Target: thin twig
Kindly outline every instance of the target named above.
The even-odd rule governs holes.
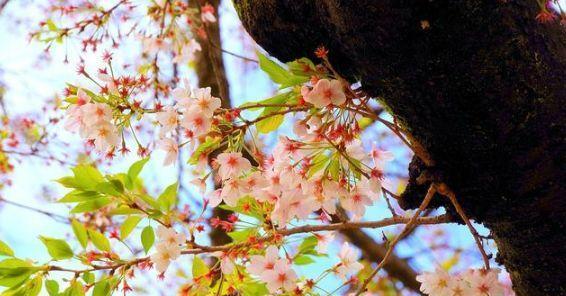
[[[453,191],[445,184],[441,183],[438,187],[444,189],[438,192],[448,197],[454,207],[456,211],[465,223],[469,229],[472,234],[478,248],[482,256],[484,263],[486,269],[490,269],[489,257],[485,251],[479,234],[475,228],[471,223],[457,199]]]
[[[10,205],[25,209],[39,213],[47,216],[53,219],[58,222],[67,224],[69,223],[69,219],[65,216],[50,212],[40,209],[22,204],[12,201],[8,200],[4,198],[0,197],[0,203],[3,202]]]
[[[415,213],[410,219],[400,234],[390,243],[387,251],[382,260],[372,272],[369,277],[365,280],[360,288],[355,295],[361,295],[366,289],[368,285],[376,275],[382,267],[386,264],[388,260],[391,256],[396,245],[412,228],[417,222],[422,211],[425,210],[436,191],[435,185],[431,184],[426,195],[421,204]]]

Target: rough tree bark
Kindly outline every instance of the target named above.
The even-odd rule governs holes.
[[[360,80],[368,93],[381,99],[383,103],[406,129],[425,147],[435,162],[434,167],[424,168],[417,159],[411,165],[411,183],[401,202],[404,207],[415,207],[426,184],[415,184],[416,172],[423,170],[433,171],[455,191],[467,214],[489,227],[498,246],[497,260],[510,272],[517,295],[566,295],[566,204],[563,169],[565,145],[566,53],[566,31],[559,23],[541,24],[534,21],[539,9],[535,0],[496,1],[492,0],[331,0],[307,1],[279,0],[234,0],[239,15],[251,36],[271,54],[283,61],[305,56],[312,57],[315,48],[324,44],[330,51],[330,60],[339,72],[353,81]],[[449,206],[438,196],[437,205]]]

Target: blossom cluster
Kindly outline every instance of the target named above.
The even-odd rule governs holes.
[[[183,233],[178,233],[173,229],[165,227],[161,225],[157,229],[157,233],[158,241],[156,245],[156,253],[151,256],[151,260],[155,265],[156,270],[161,273],[164,273],[167,269],[171,261],[177,259],[181,254],[181,247],[185,242],[186,238]]]
[[[498,277],[500,270],[496,268],[488,269],[469,269],[462,273],[455,276],[450,274],[441,268],[437,268],[434,272],[426,272],[418,276],[417,279],[421,284],[421,291],[427,295],[442,296],[477,296],[481,295],[488,296],[505,296],[503,287],[499,281]]]

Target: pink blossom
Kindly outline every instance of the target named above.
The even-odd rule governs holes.
[[[429,295],[433,295],[446,296],[452,295],[450,287],[452,279],[448,273],[444,270],[440,268],[436,268],[435,272],[426,272],[422,274],[417,276],[417,281],[421,282],[420,291]]]
[[[164,110],[160,112],[157,112],[156,117],[157,121],[159,122],[162,127],[161,132],[162,135],[168,132],[174,131],[177,128],[179,120],[178,119],[178,115],[177,110],[175,110],[173,106],[168,106],[162,109]]]
[[[318,108],[322,108],[332,104],[336,106],[341,105],[346,101],[346,97],[344,93],[342,84],[340,81],[336,80],[320,79],[314,87],[312,91],[305,97],[305,101],[309,102]]]
[[[201,8],[201,20],[204,22],[208,22],[212,23],[216,22],[216,18],[214,14],[215,10],[214,7],[209,4],[207,4]]]
[[[192,107],[184,113],[184,116],[180,124],[185,128],[193,132],[195,137],[203,135],[209,132],[211,125],[211,121],[210,117],[206,116],[195,107]]]
[[[90,139],[94,139],[96,150],[103,152],[108,150],[108,148],[118,146],[120,139],[115,126],[109,122],[104,121],[90,127],[86,136]]]
[[[360,263],[358,261],[359,254],[354,248],[350,247],[348,242],[344,242],[340,250],[338,255],[340,262],[337,267],[336,270],[337,273],[341,278],[346,279],[349,274],[355,274],[363,268],[363,265]]]
[[[262,278],[267,284],[267,288],[271,293],[275,293],[277,290],[282,289],[286,291],[292,291],[296,286],[297,275],[288,263],[283,260],[278,260],[274,266],[273,270],[268,270]]]
[[[179,150],[178,144],[176,141],[170,138],[164,138],[158,142],[157,145],[158,148],[166,152],[165,160],[164,161],[164,165],[167,166],[175,163],[177,159],[178,153],[178,148]]]
[[[197,110],[198,110],[208,117],[213,117],[214,111],[221,107],[221,100],[218,98],[211,95],[211,90],[210,86],[205,88],[199,88],[194,91],[193,96],[194,102],[192,102],[193,106],[196,106]]]
[[[221,154],[216,158],[216,162],[219,166],[219,175],[223,181],[224,180],[234,177],[236,177],[243,173],[247,171],[251,168],[251,164],[249,160],[245,159],[240,152],[226,152]]]
[[[266,271],[273,270],[275,263],[279,260],[278,249],[276,246],[270,245],[266,250],[265,256],[258,255],[254,255],[250,256],[250,264],[247,268],[249,273],[260,277],[264,275]]]

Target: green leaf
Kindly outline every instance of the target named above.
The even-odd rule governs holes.
[[[143,212],[137,209],[133,209],[127,206],[120,206],[118,207],[113,209],[108,212],[109,215],[117,215],[115,216],[123,215],[142,214],[143,214]]]
[[[111,249],[109,240],[100,232],[96,230],[92,229],[88,229],[88,234],[92,242],[96,248],[102,251],[110,252]]]
[[[252,102],[248,102],[240,106],[241,108],[249,106],[258,105],[279,105],[288,103],[289,98],[290,99],[292,92],[284,92],[282,93],[277,94],[274,96],[260,101]],[[254,107],[253,108],[249,108],[245,109],[251,111],[263,109],[265,107]]]
[[[142,230],[141,237],[141,242],[144,249],[146,253],[146,255],[153,245],[155,240],[155,236],[153,228],[151,226],[147,226]]]
[[[178,182],[175,183],[167,187],[163,192],[158,198],[157,200],[160,206],[163,211],[169,211],[175,207],[177,203],[177,192]]]
[[[255,218],[259,221],[264,221],[263,213],[256,199],[250,196],[245,196],[239,200],[236,207],[231,207],[226,204],[219,205],[220,208],[238,213]]]
[[[110,198],[106,197],[101,197],[93,200],[82,202],[78,204],[73,209],[69,212],[74,214],[76,213],[91,212],[97,210],[107,205],[112,201]]]
[[[72,250],[65,240],[60,239],[56,239],[43,236],[38,237],[46,247],[48,252],[53,259],[56,260],[68,259],[73,257],[73,252]]]
[[[258,132],[267,134],[275,130],[283,123],[284,119],[284,115],[278,114],[279,115],[274,115],[260,121],[256,123],[256,127]]]
[[[129,216],[123,223],[120,228],[120,235],[121,239],[126,239],[129,235],[142,219],[142,217],[138,216]]]
[[[242,293],[242,295],[251,296],[260,296],[269,295],[269,291],[267,288],[266,284],[262,282],[253,281],[249,281],[242,285],[241,289]]]
[[[193,260],[193,264],[192,269],[193,278],[197,278],[205,275],[209,272],[209,268],[207,264],[200,258],[196,255]]]
[[[72,169],[73,173],[74,173],[76,185],[78,186],[77,188],[88,190],[94,190],[97,184],[104,181],[102,174],[94,167],[90,165],[81,164]]]
[[[73,190],[65,195],[65,196],[57,201],[57,202],[62,203],[72,203],[90,201],[103,196],[98,193],[99,192],[91,191]]]
[[[111,180],[107,182],[102,182],[96,185],[96,189],[98,192],[106,194],[112,196],[120,196],[124,191],[124,185],[118,180]]]
[[[339,181],[340,175],[340,163],[338,159],[334,158],[332,158],[327,168],[330,175],[334,181]]]
[[[126,187],[131,190],[135,181],[145,165],[149,160],[149,158],[145,158],[143,159],[138,161],[131,165],[128,171],[126,180],[125,181]]]
[[[313,176],[318,172],[323,169],[328,165],[329,161],[329,157],[323,153],[318,153],[312,160],[312,165],[309,169],[307,176],[309,178]]]
[[[154,209],[158,209],[160,208],[160,204],[152,197],[146,194],[139,194],[141,195],[136,195],[136,196],[148,205],[152,207]]]
[[[42,287],[43,281],[43,276],[37,276],[31,280],[27,280],[18,285],[14,286],[7,290],[1,293],[2,296],[37,296],[40,292]]]
[[[107,279],[103,279],[95,284],[93,291],[92,296],[107,296],[111,295],[111,287]]]
[[[90,284],[94,283],[95,279],[95,275],[93,273],[89,272],[85,272],[84,274],[83,272],[82,279],[86,282],[84,283]]]
[[[207,154],[210,153],[218,148],[221,142],[221,138],[217,137],[207,137],[204,143],[201,144],[196,148],[191,157],[188,161],[188,164],[195,165],[197,164],[203,154]]]
[[[306,255],[300,255],[296,257],[295,257],[293,261],[294,264],[299,265],[306,265],[316,262],[310,256]]]
[[[318,239],[314,236],[307,236],[302,242],[299,246],[298,249],[298,254],[310,254],[314,255],[318,253],[315,251],[315,247],[316,247],[318,243]]]
[[[20,285],[24,282],[35,272],[40,269],[38,267],[34,267],[28,262],[20,259],[14,258],[8,258],[0,262],[0,286],[9,287],[16,287]]]
[[[297,59],[291,62],[285,63],[288,67],[290,72],[298,76],[302,76],[306,77],[310,79],[311,76],[316,73],[316,66],[310,59],[302,57],[304,58]]]
[[[60,183],[62,185],[67,188],[76,188],[78,187],[77,182],[76,182],[74,177],[67,176],[56,180],[56,182]]]
[[[83,286],[79,281],[73,280],[75,281],[72,281],[70,286],[66,289],[63,295],[66,296],[83,296],[85,295]]]
[[[45,286],[47,291],[50,296],[57,296],[59,293],[59,284],[54,280],[46,280],[45,282]]]
[[[289,79],[291,74],[285,69],[264,55],[259,52],[257,52],[259,63],[260,68],[269,76],[272,81],[278,84],[282,84],[286,83]]]
[[[14,256],[14,252],[13,251],[6,243],[1,240],[0,241],[0,255],[6,256],[10,256],[10,257]]]
[[[25,290],[22,296],[38,296],[41,291],[43,283],[43,277],[41,276],[36,276],[35,278],[28,282],[29,283],[25,286]]]
[[[57,31],[58,29],[57,27],[51,19],[47,19],[45,23],[50,31]]]
[[[249,237],[254,236],[258,233],[256,228],[247,228],[237,231],[235,231],[227,233],[229,237],[231,237],[234,243],[237,243],[246,241]]]
[[[73,231],[79,242],[83,248],[86,248],[88,243],[88,236],[87,231],[84,225],[75,219],[71,219],[71,224]]]

